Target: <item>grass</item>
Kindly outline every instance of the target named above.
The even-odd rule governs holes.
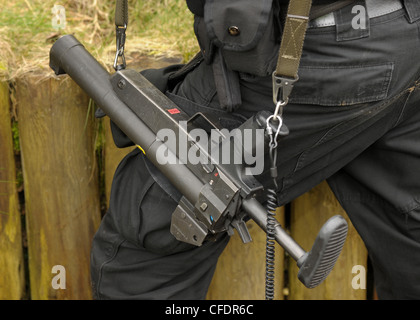
[[[185,61],[188,60],[197,52],[198,48],[193,31],[193,17],[186,6],[185,0],[161,0],[159,1],[135,1],[130,17],[129,28],[129,33],[132,27],[134,29],[133,36],[140,44],[143,43],[147,49],[161,53],[168,52],[174,52],[181,53]]]
[[[9,80],[13,89],[13,81],[35,73],[39,79],[55,76],[49,66],[49,51],[53,43],[60,35],[69,34],[74,34],[78,40],[84,44],[88,51],[111,70],[115,54],[115,27],[114,23],[115,5],[115,0],[0,0],[0,81]],[[129,19],[126,44],[126,55],[133,53],[166,56],[181,56],[186,63],[199,49],[193,31],[193,15],[187,8],[185,0],[129,0]],[[54,17],[52,9],[57,3],[65,8],[66,20],[66,28],[62,30],[53,29],[52,21]],[[12,109],[12,125],[14,149],[16,155],[20,154],[18,123],[15,107],[14,92],[11,89]],[[103,174],[102,161],[102,154],[104,139],[100,120],[96,129],[97,136],[95,148],[98,160],[100,174]],[[23,186],[23,178],[21,169],[17,168],[18,190]],[[87,112],[87,117],[92,116],[93,104]]]
[[[44,72],[51,75],[48,65],[48,52],[55,39],[62,34],[74,34],[98,60],[111,65],[115,51],[114,13],[115,9],[115,1],[107,0],[63,0],[59,2],[52,0],[0,0],[1,9],[0,14],[0,76],[4,78],[13,79],[29,72]],[[129,22],[127,32],[126,53],[139,52],[156,55],[181,56],[185,62],[197,52],[198,48],[193,31],[193,16],[189,11],[184,0],[129,0]],[[57,31],[52,25],[53,14],[52,9],[55,3],[62,5],[66,11],[66,29]]]

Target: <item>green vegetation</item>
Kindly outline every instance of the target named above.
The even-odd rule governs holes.
[[[48,66],[48,52],[54,40],[62,34],[74,34],[87,48],[95,56],[106,64],[112,64],[115,50],[114,14],[115,8],[115,1],[105,0],[63,0],[59,2],[55,0],[14,0],[10,1],[0,0],[0,62],[2,66],[0,76],[11,79],[28,72],[43,72],[50,73]],[[198,50],[192,27],[193,21],[193,16],[189,11],[184,0],[129,0],[129,22],[127,32],[126,53],[135,52],[171,56],[175,55],[182,56],[185,61],[191,58]],[[66,22],[65,29],[53,29],[52,22],[54,16],[52,9],[57,3],[65,8]]]
[[[182,53],[184,60],[188,60],[197,52],[198,46],[193,31],[193,16],[186,6],[185,0],[164,0],[152,1],[131,1],[134,5],[128,9],[131,10],[128,33],[133,32],[133,37],[140,40],[144,38],[144,43],[150,43],[149,48],[160,53],[164,53],[165,51]]]

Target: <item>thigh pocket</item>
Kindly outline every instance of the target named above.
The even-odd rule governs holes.
[[[290,103],[299,104],[313,104],[327,106],[346,106],[382,100],[387,97],[394,67],[392,62],[387,63],[364,65],[329,65],[307,66],[304,65],[299,68],[299,79],[294,88],[290,99]]]
[[[162,189],[158,183],[153,183],[143,196],[139,204],[139,212],[140,222],[139,235],[138,235],[140,244],[149,251],[161,255],[165,255],[172,254],[194,248],[195,246],[179,241],[170,233],[171,218],[177,204],[169,195],[166,191]]]

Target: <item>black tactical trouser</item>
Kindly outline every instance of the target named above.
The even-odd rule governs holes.
[[[380,299],[420,299],[420,31],[419,9],[410,8],[409,15],[403,10],[371,19],[369,27],[351,40],[338,41],[337,27],[308,29],[298,80],[291,100],[284,110],[284,120],[291,134],[279,142],[279,204],[287,203],[326,179],[365,243],[373,265],[376,288]],[[91,274],[95,299],[201,299],[205,297],[218,257],[227,243],[227,236],[221,236],[220,240],[195,247],[177,242],[169,233],[170,217],[177,204],[167,192],[164,178],[158,183],[149,175],[142,153],[136,150],[127,156],[118,167],[113,183],[110,207],[93,241]],[[202,62],[169,96],[190,114],[197,109],[220,113],[211,68]],[[243,104],[238,112],[246,117],[262,109],[273,110],[271,78],[253,78],[243,75],[241,82]],[[258,178],[264,182],[264,175]]]

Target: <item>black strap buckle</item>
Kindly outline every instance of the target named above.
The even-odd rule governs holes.
[[[288,78],[277,76],[274,71],[272,75],[273,95],[273,101],[276,106],[280,102],[283,106],[288,103],[289,97],[292,91],[294,83],[299,80],[299,77],[294,78]]]

